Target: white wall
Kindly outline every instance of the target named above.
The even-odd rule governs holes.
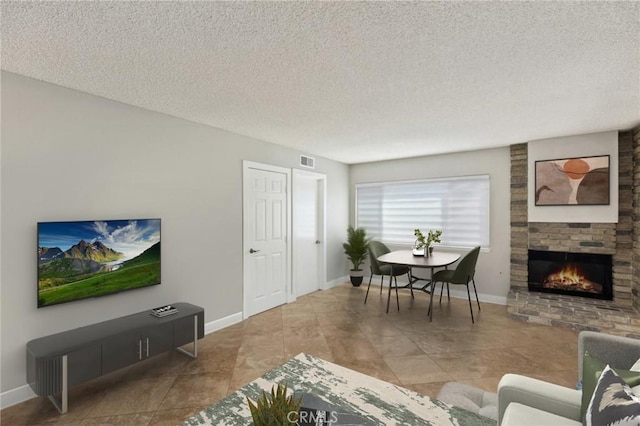
[[[1,232],[1,391],[5,392],[26,384],[25,345],[31,339],[177,301],[192,302],[205,308],[205,321],[210,322],[242,312],[242,159],[288,167],[296,167],[301,153],[275,145],[12,74],[2,72]],[[148,218],[162,218],[162,285],[110,296],[36,309],[36,225],[37,221]],[[346,275],[346,262],[341,247],[348,224],[348,165],[316,157],[316,171],[327,175],[328,212],[327,223],[327,280],[334,280]]]
[[[572,222],[579,223],[584,222],[617,223],[619,210],[618,205],[618,131],[613,131],[531,141],[527,144],[528,152],[528,222],[567,222],[567,217]],[[610,155],[610,204],[598,206],[580,205],[552,206],[535,206],[535,161],[580,157],[599,156],[601,155]]]
[[[490,228],[490,250],[481,252],[478,262],[476,281],[481,300],[506,304],[506,297],[509,290],[510,246],[510,148],[504,148],[398,160],[352,165],[350,169],[350,211],[351,223],[355,223],[355,185],[361,183],[434,178],[486,174],[490,175]],[[462,289],[466,298],[466,289],[454,286],[455,289]]]

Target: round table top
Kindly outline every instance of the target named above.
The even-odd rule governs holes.
[[[461,257],[460,254],[440,251],[433,251],[429,257],[413,255],[412,250],[400,250],[385,254],[377,258],[378,262],[390,264],[405,265],[413,267],[419,267],[428,268],[443,267],[451,264],[457,261]]]

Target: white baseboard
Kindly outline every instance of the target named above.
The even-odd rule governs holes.
[[[223,318],[209,322],[210,323],[205,323],[205,335],[217,331],[235,324],[241,322],[243,319],[243,315],[241,311],[237,313],[233,314]]]
[[[31,399],[37,397],[37,396],[32,390],[29,385],[24,385],[24,386],[0,393],[0,409],[4,409],[6,408]]]
[[[493,303],[493,304],[506,305],[507,303],[507,297],[484,294],[479,293],[478,296],[480,302]],[[450,289],[450,296],[453,297],[468,300],[468,296],[466,290],[458,290]],[[440,295],[439,287],[434,295],[434,299]],[[475,299],[473,292],[471,292],[471,298],[474,303]],[[446,288],[444,294],[446,297]]]
[[[490,303],[501,305],[507,305],[507,297],[505,296],[499,296],[483,294],[479,294],[479,298],[481,302],[485,302]]]
[[[350,281],[350,279],[348,275],[346,275],[330,281],[326,283],[324,289],[329,289],[345,283]]]

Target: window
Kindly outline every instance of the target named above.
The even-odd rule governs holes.
[[[442,229],[441,245],[453,247],[473,247],[479,245],[485,248],[489,247],[489,213],[490,183],[488,175],[471,176],[413,181],[406,181],[360,184],[356,185],[356,225],[365,228],[369,237],[389,243],[413,245],[415,238],[413,232],[416,227],[424,231]]]

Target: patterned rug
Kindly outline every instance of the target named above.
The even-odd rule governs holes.
[[[252,423],[251,416],[247,402],[247,396],[254,402],[261,396],[263,390],[270,391],[273,385],[279,383],[287,384],[289,389],[312,394],[333,405],[341,407],[343,411],[360,415],[372,424],[387,425],[426,425],[495,426],[495,421],[381,380],[331,363],[307,354],[302,353],[183,422],[182,426],[193,425],[248,425]]]

